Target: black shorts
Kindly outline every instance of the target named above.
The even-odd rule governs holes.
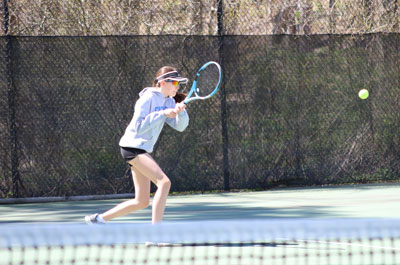
[[[142,154],[146,153],[146,151],[141,149],[135,148],[125,147],[121,147],[121,154],[125,161],[126,162],[129,164],[128,162],[135,158],[140,154]]]

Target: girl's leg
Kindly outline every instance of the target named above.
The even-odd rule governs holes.
[[[155,194],[153,199],[152,214],[152,224],[156,223],[161,222],[164,212],[167,198],[171,185],[171,183],[169,179],[152,157],[147,153],[138,156],[130,162],[132,166],[140,172],[147,177],[157,186],[157,190]]]
[[[139,171],[133,167],[131,167],[132,175],[134,184],[135,194],[135,198],[121,203],[104,213],[100,215],[106,222],[114,218],[122,216],[132,212],[138,210],[145,208],[149,205],[150,189],[150,179],[146,177]]]
[[[124,202],[118,205],[106,212],[100,215],[106,222],[114,218],[125,215],[133,211],[139,210],[147,207],[149,203],[150,191],[150,179],[157,186],[157,190],[153,199],[152,220],[152,224],[161,222],[164,212],[167,198],[171,184],[169,179],[154,160],[149,154],[141,154],[131,161],[130,161],[135,188],[135,199]]]

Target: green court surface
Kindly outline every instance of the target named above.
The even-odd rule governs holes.
[[[184,195],[173,195],[168,198],[164,221],[181,221],[227,219],[280,218],[400,218],[400,184],[381,184],[359,185],[312,188],[301,188],[279,189],[255,192],[242,192]],[[19,222],[82,222],[84,216],[93,213],[105,211],[126,199],[116,200],[76,201],[49,203],[15,204],[0,205],[0,223]],[[151,222],[151,205],[147,208],[115,220],[115,222]]]
[[[335,239],[308,240],[289,238],[283,238],[272,241],[254,241],[200,244],[174,244],[166,246],[146,246],[142,244],[103,246],[76,245],[59,247],[32,247],[8,249],[0,248],[1,259],[0,264],[250,264],[400,264],[400,241],[398,237],[394,239],[386,234],[365,240],[360,238],[342,241]],[[188,195],[175,195],[169,197],[163,223],[175,223],[197,221],[216,221],[226,220],[228,225],[231,220],[247,222],[247,220],[274,220],[303,219],[318,220],[331,219],[333,227],[336,220],[375,219],[392,219],[398,221],[400,217],[400,183],[308,188],[289,188],[255,192],[238,192]],[[5,229],[8,223],[24,225],[52,223],[53,224],[69,224],[82,223],[85,215],[107,210],[125,199],[116,200],[84,201],[72,201],[52,203],[8,204],[0,205],[0,228]],[[109,222],[113,224],[123,223],[142,224],[151,222],[151,207]]]

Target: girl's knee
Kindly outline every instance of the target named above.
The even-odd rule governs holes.
[[[160,180],[158,181],[157,186],[159,188],[167,189],[169,190],[171,186],[171,182],[169,178],[166,176],[165,176]]]
[[[149,200],[150,199],[139,199],[138,201],[137,199],[137,204],[140,209],[143,209],[148,207],[150,203]]]

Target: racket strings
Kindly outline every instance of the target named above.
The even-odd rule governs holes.
[[[200,72],[200,75],[197,80],[197,85],[196,94],[201,97],[204,97],[212,93],[217,86],[219,81],[219,70],[217,66],[213,65],[208,65],[204,70]]]

